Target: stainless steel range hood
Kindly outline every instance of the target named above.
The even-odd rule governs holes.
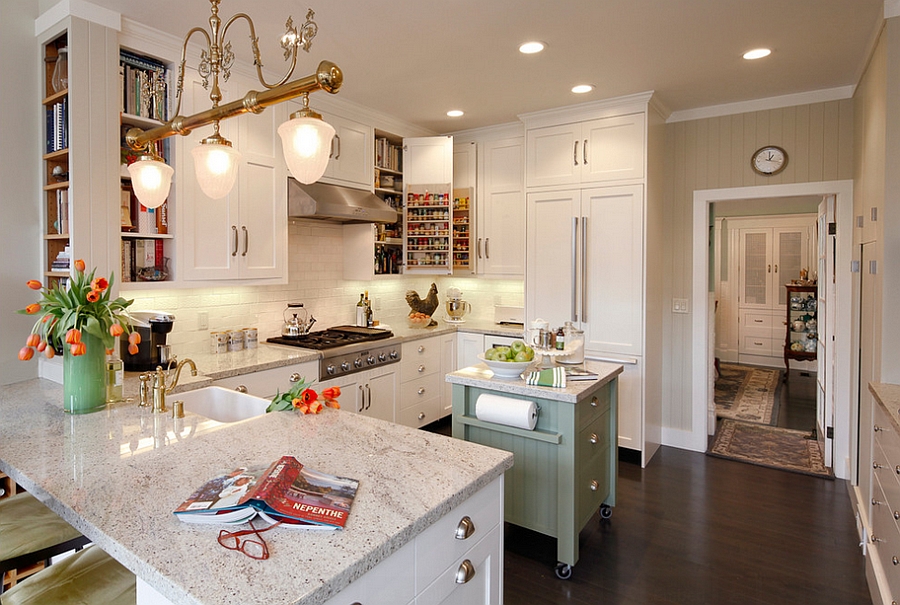
[[[319,183],[304,185],[289,176],[288,181],[288,217],[321,219],[349,223],[395,223],[398,219],[398,213],[382,200],[370,192],[341,186]]]

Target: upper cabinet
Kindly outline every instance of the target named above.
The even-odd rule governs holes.
[[[536,187],[604,183],[644,178],[645,149],[644,113],[635,113],[628,115],[612,116],[580,122],[529,129],[527,133],[526,177],[528,188]]]
[[[374,128],[361,122],[323,111],[322,116],[325,121],[335,128],[335,135],[331,144],[330,160],[321,181],[341,185],[364,189],[371,189],[373,181],[374,151]]]
[[[525,272],[525,198],[523,169],[524,141],[521,136],[505,139],[485,141],[483,145],[483,162],[481,195],[477,205],[476,253],[477,271],[479,275],[502,277],[522,277]]]
[[[448,136],[407,138],[403,140],[404,194],[404,273],[431,274],[450,274],[452,270],[452,232],[451,227],[453,187],[453,138]]]

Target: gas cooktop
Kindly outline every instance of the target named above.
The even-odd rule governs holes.
[[[352,326],[339,326],[292,338],[284,337],[273,337],[266,339],[269,343],[293,346],[323,351],[319,364],[319,380],[326,380],[348,374],[359,372],[379,366],[399,362],[400,356],[399,338],[390,340],[393,335],[392,331]]]
[[[325,330],[312,332],[296,337],[269,337],[267,342],[319,350],[324,350],[362,342],[376,341],[392,337],[393,333],[389,330],[352,326],[335,326]]]

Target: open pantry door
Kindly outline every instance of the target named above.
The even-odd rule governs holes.
[[[818,322],[817,361],[817,433],[819,440],[823,445],[824,463],[826,467],[833,467],[834,395],[835,378],[834,347],[835,314],[832,307],[835,300],[835,195],[826,195],[818,206],[817,225],[817,318]]]

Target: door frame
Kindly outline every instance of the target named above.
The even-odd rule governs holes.
[[[855,455],[850,448],[851,436],[856,430],[851,412],[853,367],[852,360],[852,335],[853,317],[856,311],[851,301],[853,286],[850,269],[853,251],[852,200],[853,180],[817,182],[754,186],[720,189],[695,190],[693,196],[692,221],[692,296],[693,300],[691,357],[692,361],[692,411],[692,449],[705,452],[711,429],[708,419],[709,377],[708,373],[709,345],[709,226],[710,204],[719,201],[812,195],[834,194],[836,198],[835,218],[837,225],[835,276],[835,307],[841,311],[836,317],[834,349],[835,353],[835,382],[834,473],[837,478],[848,479],[856,462],[850,458]]]

